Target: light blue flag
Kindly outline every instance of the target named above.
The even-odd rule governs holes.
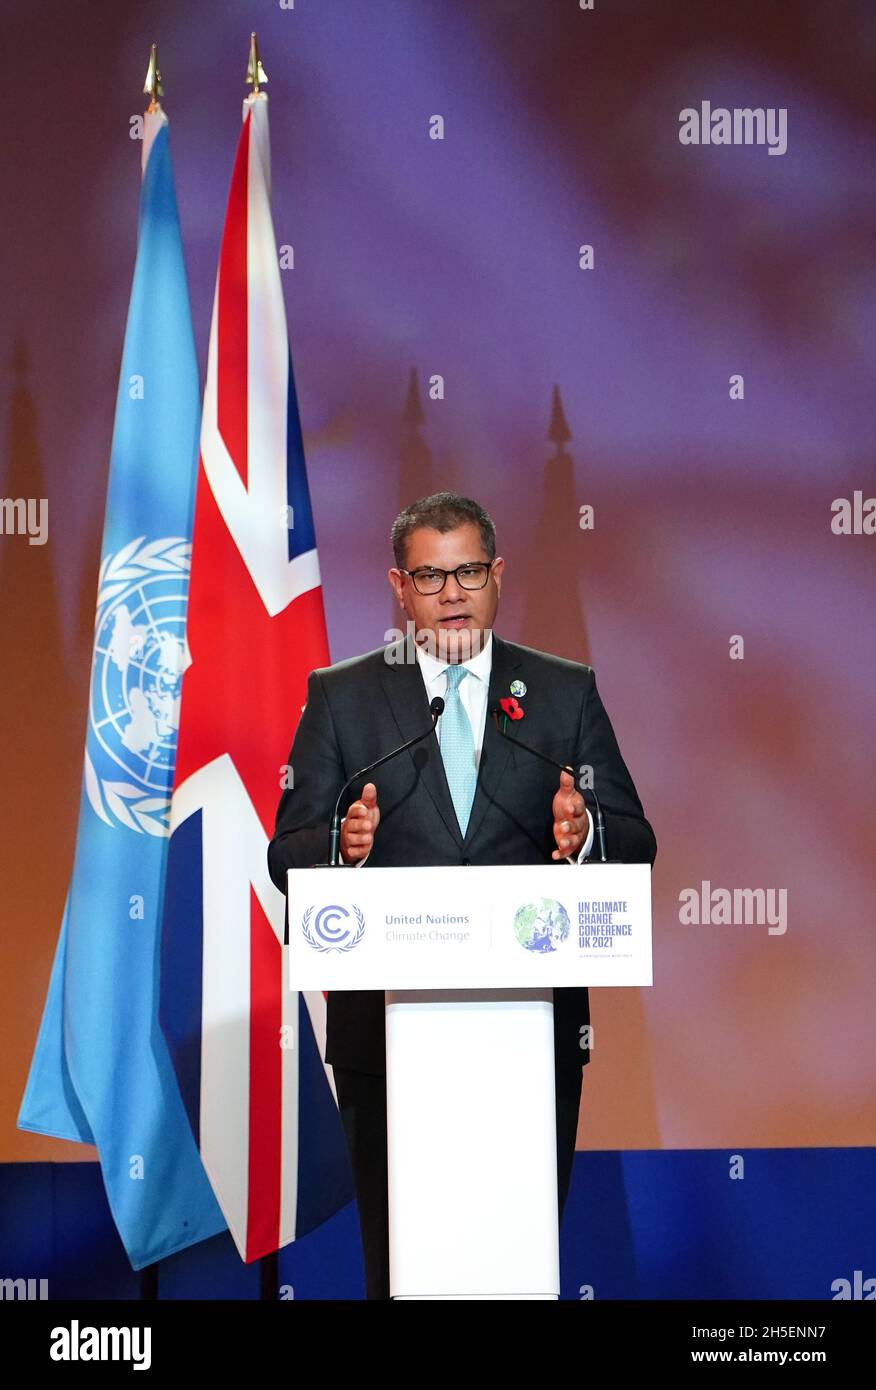
[[[97,1145],[109,1205],[134,1270],[227,1229],[202,1166],[158,1020],[159,944],[182,673],[187,662],[185,623],[200,420],[199,382],[166,121],[161,110],[146,115],[137,254],[117,399],[98,589],[90,700],[75,860],[42,1022],[18,1120],[19,1128]]]

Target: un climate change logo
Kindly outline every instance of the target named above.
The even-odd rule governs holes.
[[[93,810],[109,825],[121,824],[139,833],[167,836],[180,711],[182,675],[188,662],[184,635],[192,545],[182,537],[171,537],[147,542],[143,535],[102,560],[99,579],[89,711],[90,735],[85,761],[86,788]]]
[[[514,930],[517,941],[528,950],[535,952],[552,952],[569,937],[571,927],[568,913],[561,903],[546,898],[518,907],[514,920]]]
[[[312,905],[302,916],[302,933],[313,949],[321,952],[340,951],[349,951],[358,944],[364,934],[365,924],[364,914],[355,905],[350,908],[334,904],[315,909]]]

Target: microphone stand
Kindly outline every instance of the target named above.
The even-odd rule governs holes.
[[[347,790],[357,781],[393,758],[411,748],[435,732],[437,721],[444,709],[444,700],[440,697],[435,697],[430,704],[430,713],[432,717],[432,723],[429,729],[413,738],[394,750],[354,773],[342,787],[337,798],[330,826],[328,858],[328,867],[340,867],[340,803]]]

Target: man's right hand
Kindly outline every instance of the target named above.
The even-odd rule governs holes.
[[[363,787],[362,797],[351,805],[341,826],[340,840],[341,856],[345,863],[354,863],[367,857],[373,847],[374,837],[380,818],[380,811],[377,805],[377,790],[375,784],[369,782]]]

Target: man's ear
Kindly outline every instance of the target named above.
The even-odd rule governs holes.
[[[497,587],[497,592],[500,592],[505,560],[501,557],[497,557],[493,564],[492,575]]]
[[[395,594],[397,600],[401,607],[404,608],[403,593],[403,581],[404,577],[401,572],[397,568],[393,567],[388,570],[388,580]]]

